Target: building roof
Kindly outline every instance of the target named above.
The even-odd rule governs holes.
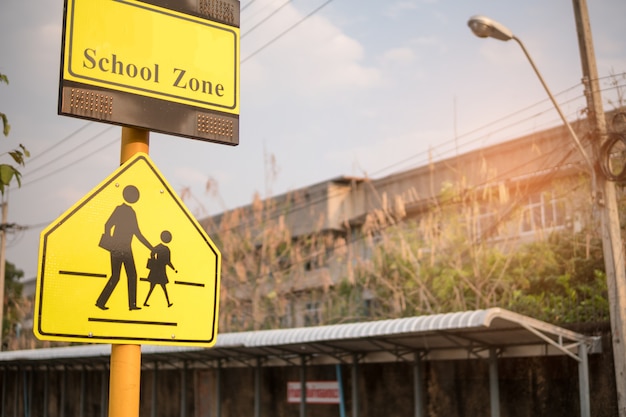
[[[304,356],[309,364],[330,364],[353,361],[355,357],[362,362],[385,362],[403,360],[413,360],[416,354],[424,360],[487,358],[494,348],[500,357],[523,357],[553,355],[567,355],[577,360],[580,344],[585,344],[590,353],[598,352],[600,348],[599,340],[544,322],[499,308],[366,322],[313,327],[269,330],[220,334],[214,348],[142,345],[142,365],[149,368],[156,364],[173,367],[201,363],[225,366],[286,366],[299,364]],[[30,367],[58,366],[73,367],[108,367],[111,345],[82,345],[69,347],[0,352],[0,368],[25,366]]]

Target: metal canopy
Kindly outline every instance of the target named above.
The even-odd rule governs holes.
[[[523,357],[553,355],[566,355],[578,362],[579,376],[580,416],[590,417],[589,373],[587,355],[601,351],[600,338],[587,336],[525,316],[498,308],[491,309],[338,325],[220,334],[213,348],[142,345],[142,367],[157,370],[177,368],[185,372],[192,367],[216,367],[218,378],[223,368],[245,366],[254,368],[254,416],[260,417],[260,375],[263,366],[292,366],[301,368],[301,387],[305,385],[305,368],[312,365],[345,363],[351,365],[353,417],[359,417],[359,393],[357,389],[359,376],[359,363],[405,361],[413,366],[414,404],[414,416],[421,417],[425,416],[424,383],[421,367],[423,361],[453,359],[483,359],[489,362],[489,399],[492,417],[500,417],[497,359],[505,357]],[[110,363],[111,346],[102,344],[31,350],[0,352],[0,370],[71,369],[107,369]],[[303,396],[300,411],[300,417],[306,416],[306,404]],[[221,408],[220,393],[216,407]]]
[[[499,308],[338,325],[219,334],[215,347],[209,348],[143,345],[142,350],[142,362],[147,368],[158,361],[160,367],[178,367],[195,362],[207,364],[218,363],[221,367],[238,366],[257,366],[260,359],[263,366],[299,366],[301,356],[308,356],[308,364],[322,364],[351,363],[354,356],[358,356],[360,362],[384,362],[402,360],[413,361],[416,353],[424,360],[469,359],[489,359],[491,351],[496,350],[498,358],[555,355],[567,355],[580,362],[580,345],[585,345],[585,352],[594,353],[600,350],[599,339],[590,337],[522,315]],[[108,367],[111,345],[86,345],[57,348],[0,352],[0,368],[20,366],[39,367],[63,366],[70,367]]]

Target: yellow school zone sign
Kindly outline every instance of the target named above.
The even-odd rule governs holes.
[[[234,114],[239,114],[238,90],[239,86],[239,29],[231,26],[135,0],[68,0],[63,71],[65,79],[91,85]]]
[[[41,232],[35,310],[35,334],[39,339],[75,342],[211,346],[215,344],[217,335],[221,258],[219,251],[146,154],[139,153],[125,163],[83,198]]]
[[[139,0],[65,0],[58,110],[58,114],[235,146],[239,143],[240,49],[240,5],[238,0],[201,1]]]

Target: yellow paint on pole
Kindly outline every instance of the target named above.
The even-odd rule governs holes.
[[[109,409],[108,417],[139,417],[140,388],[141,360],[141,345],[112,345],[110,365]]]
[[[148,130],[126,127],[122,127],[121,159],[120,162],[122,164],[128,160],[137,153],[144,153],[148,154],[149,146],[149,132]]]
[[[141,345],[118,345],[114,344],[111,349],[109,399],[109,417],[139,417],[141,361]],[[122,127],[121,153],[120,161],[121,165],[137,153],[142,152],[148,154],[149,146],[149,131],[127,127]]]

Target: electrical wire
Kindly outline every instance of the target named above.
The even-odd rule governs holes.
[[[528,199],[528,194],[521,194],[513,204],[510,204],[508,210],[502,215],[498,217],[498,221],[493,224],[492,227],[482,233],[478,241],[482,241],[485,239],[503,223],[508,220],[518,207],[522,201]],[[468,194],[474,192],[489,183],[496,183],[502,179],[509,177],[509,173],[521,168],[524,165],[512,167],[510,171],[504,173],[499,176],[501,179],[496,178],[492,178],[481,184],[477,184],[466,190],[464,190],[464,194]],[[550,163],[550,167],[546,165],[543,170],[539,167],[538,172],[541,172],[547,168],[557,168],[551,171],[543,180],[552,181],[558,170],[566,160],[570,157],[574,150],[572,149],[565,155],[561,159],[554,167]],[[325,249],[311,254],[300,261],[288,266],[287,272],[291,269],[306,263],[315,258],[324,254],[326,251]],[[360,236],[354,237],[350,240],[346,240],[346,246],[350,246],[370,237],[366,234]],[[380,232],[397,224],[390,222],[376,230]],[[553,153],[562,153],[562,149],[554,149],[548,156]],[[459,203],[450,202],[446,204],[457,204]],[[256,279],[263,279],[263,275]],[[465,255],[470,255],[468,250]],[[280,270],[272,272],[284,272]],[[549,158],[546,158],[547,165]],[[530,161],[523,165],[531,163]]]
[[[248,58],[244,59],[241,63],[250,58],[269,46],[306,20],[321,10],[333,0],[327,0],[326,2],[319,6],[297,22],[251,54]],[[60,145],[68,141],[73,138],[92,124],[94,122],[87,122],[76,130],[63,138],[48,148],[40,152],[36,155],[27,160],[29,164],[48,154],[54,150]],[[288,2],[282,5],[259,23],[249,30],[248,33],[258,28],[263,23],[264,23],[277,13],[281,9],[287,5],[292,0],[288,0]],[[45,176],[47,177],[62,171],[66,168],[82,161],[82,159],[64,165],[64,168],[56,170]],[[56,159],[28,173],[27,175],[37,171],[55,162],[60,162],[60,160]],[[248,7],[257,0],[252,0],[240,10],[242,11],[248,8]],[[22,185],[22,187],[41,180],[45,177],[41,177],[28,183]],[[88,155],[86,156],[92,156],[95,152]],[[246,36],[245,33],[242,37]]]
[[[246,57],[241,62],[242,64],[269,47],[313,15],[332,2],[332,0],[328,0],[307,15]],[[36,160],[46,154],[60,144],[69,140],[85,129],[91,123],[87,123],[54,145],[29,160],[31,162]],[[58,173],[85,159],[84,157],[79,160],[64,165],[63,167],[53,171],[44,176],[35,179],[23,185],[26,186],[33,184]],[[288,3],[286,3],[265,18],[258,24],[251,28],[243,37],[255,30],[277,13],[282,8]],[[393,168],[409,160],[411,160],[421,153],[405,159],[387,167],[385,167],[375,172],[377,174]],[[489,124],[460,136],[464,137],[468,136],[493,124]],[[42,224],[33,225],[25,227],[26,230],[31,230],[43,226],[49,223],[40,223]],[[113,142],[107,144],[95,151],[87,155],[87,157],[91,156],[113,143]],[[246,10],[256,0],[252,0],[240,10]],[[32,172],[35,172],[49,165],[45,164]],[[466,146],[479,139],[465,143]]]
[[[431,152],[440,148],[451,146],[455,148],[449,151],[440,153],[439,156],[443,156],[452,151],[461,148],[466,148],[470,145],[479,141],[483,140],[483,137],[476,137],[458,145],[456,141],[461,138],[465,138],[490,128],[500,123],[522,114],[541,104],[549,103],[549,99],[547,98],[530,105],[472,130],[464,133],[457,137],[441,143],[435,147],[430,149]],[[422,156],[427,157],[417,162],[417,166],[428,162],[428,151],[422,151],[389,165],[375,171],[370,175],[378,175],[384,172],[397,167],[407,162]],[[517,120],[495,130],[491,130],[486,136],[490,136],[494,134],[527,122],[549,112],[555,110],[551,106],[545,110],[531,115],[523,119]],[[617,84],[601,89],[602,92],[613,90],[617,91],[622,88],[626,88],[626,84]],[[581,86],[579,83],[560,92],[555,96],[562,96]],[[585,97],[581,94],[561,103],[563,105],[568,105]],[[599,78],[600,81],[626,75],[626,71],[624,73],[602,77]],[[555,117],[553,122],[557,123],[561,119]]]
[[[305,209],[325,202],[343,193],[343,190],[338,190],[335,194],[329,193],[317,199],[306,201],[305,203],[287,208],[279,205],[273,212],[265,213],[263,220],[266,221],[276,220],[280,215],[287,215],[296,211]],[[516,171],[531,163],[529,161],[521,165],[517,164],[512,164],[509,170],[501,173],[495,177],[489,179],[482,183],[475,184],[472,189],[479,189],[491,183],[501,182],[510,177],[511,173]],[[248,221],[242,221],[232,227],[226,228],[216,228],[216,232],[220,233],[229,232],[247,227],[254,227],[255,220],[252,215],[248,215]],[[551,160],[547,157],[554,155],[560,154],[564,151],[561,149],[555,149],[546,155],[546,161]],[[549,168],[553,168],[553,166],[538,167],[538,172]],[[564,161],[570,156],[572,151],[563,158]],[[471,190],[466,191],[471,193]]]
[[[332,2],[334,0],[328,0],[322,4],[301,19],[276,36],[259,48],[240,61],[240,65],[244,63],[264,50],[268,47],[274,44],[274,43],[294,29],[302,23],[307,20],[322,9]]]
[[[117,137],[98,148],[86,155],[80,156],[76,158],[71,162],[56,169],[37,178],[31,180],[26,183],[22,184],[19,189],[22,189],[43,180],[50,179],[50,176],[54,175],[66,170],[74,165],[85,161],[85,159],[90,157],[98,153],[108,147],[114,144],[119,142],[122,138]]]
[[[330,194],[323,196],[318,199],[306,201],[299,204],[294,204],[290,207],[286,209],[282,207],[278,208],[272,213],[266,214],[266,219],[271,220],[275,219],[282,215],[305,209],[314,205],[322,203],[340,194],[343,191],[339,190],[336,195]],[[505,116],[471,131],[457,137],[464,138],[476,134],[501,122],[519,115],[547,101],[546,99]],[[375,172],[375,174],[394,168],[398,168],[402,164],[417,157],[426,156],[426,162],[416,165],[421,166],[428,162],[428,155],[438,149],[450,144],[454,144],[454,139],[445,142],[427,151],[423,151],[395,163]],[[514,122],[510,123],[511,126],[531,120],[551,110],[550,109],[537,113],[529,117],[518,122]],[[462,148],[466,147],[473,143],[483,140],[484,134],[459,145]],[[236,228],[249,227],[251,223],[241,222],[232,228]],[[556,95],[558,96],[567,93],[577,87],[573,86]],[[491,136],[503,129],[492,130],[486,135]],[[221,229],[227,231],[230,229]],[[253,220],[248,221],[253,223]],[[393,175],[394,173],[388,174]]]
[[[452,148],[437,155],[441,157],[453,151],[469,147],[470,145],[483,140],[485,136],[478,136],[473,139],[470,139],[460,144],[457,143],[458,140],[478,133],[510,119],[527,111],[537,106],[548,102],[548,98],[507,115],[460,135],[455,138],[443,142],[428,151],[421,151],[399,161],[375,171],[372,175],[377,175],[394,168],[398,167],[402,164],[422,156],[427,158],[420,160],[415,164],[420,165],[428,162],[429,154],[436,150],[447,146]],[[486,136],[491,136],[529,121],[554,110],[550,108],[524,118],[516,120],[494,130],[490,130]],[[583,96],[579,96],[565,102],[565,104],[572,102],[581,98]],[[574,86],[556,95],[557,96],[568,92],[577,86]],[[559,118],[554,118],[555,122],[559,121]]]
[[[601,145],[599,153],[599,164],[602,172],[609,181],[620,182],[626,181],[626,167],[624,164],[624,154],[626,147],[626,136],[618,133],[610,133],[604,143]],[[614,165],[618,163],[622,164],[617,171],[614,166]]]
[[[463,133],[459,137],[464,138],[489,128],[497,124],[521,114],[545,102],[546,100],[541,101],[526,107],[480,127],[469,132]],[[105,148],[115,142],[111,142],[83,157],[78,160],[66,164],[62,167],[45,175],[35,179],[22,185],[24,187],[40,181],[66,169]],[[427,154],[454,142],[454,140],[450,140],[440,144],[426,152],[421,152],[411,156],[393,164],[376,171],[375,175],[393,168],[397,168],[402,164],[425,154]],[[295,204],[287,212],[287,214],[292,211],[305,209],[308,206],[321,203],[335,196],[331,194],[316,200],[312,200],[299,204]],[[515,126],[538,116],[550,110],[546,110],[528,117],[520,121],[511,123],[506,126]],[[466,147],[475,142],[482,140],[481,136],[476,138],[454,146]],[[58,142],[57,145],[69,139],[84,129],[87,124]],[[274,219],[282,214],[286,214],[284,209],[266,217],[269,220]],[[573,86],[556,95],[561,95],[567,93],[577,86]],[[505,128],[490,131],[487,136],[492,135]],[[245,222],[234,227],[246,227]],[[569,101],[577,100],[577,97]],[[54,149],[54,146],[48,149]]]
[[[48,148],[42,151],[38,154],[30,158],[29,158],[28,162],[31,163],[36,160],[42,156],[55,149],[60,145],[65,142],[72,138],[85,129],[90,126],[94,122],[87,122],[76,130],[52,145]]]
[[[240,11],[243,12],[245,10],[255,2],[257,0],[250,0],[246,5],[242,7]]]
[[[291,3],[291,0],[288,0],[285,2],[271,13],[264,18],[252,27],[248,29],[247,29],[246,33],[242,34],[239,39],[242,39],[248,35],[267,21],[277,14],[278,12]]]
[[[242,12],[241,26],[240,24],[242,35],[246,31],[249,23],[255,21],[258,16],[264,14],[264,12],[269,11],[270,14],[275,8],[275,4],[283,0],[272,0],[271,2],[267,1],[258,8],[245,14],[245,16]]]
[[[241,61],[242,64],[270,46],[285,35],[332,2],[334,0],[328,0],[322,4],[301,19],[272,39],[256,50]],[[78,129],[54,145],[29,160],[31,162],[44,155],[60,144],[70,139],[79,133],[93,122],[89,122]],[[22,186],[27,186],[64,170],[81,161],[75,161],[61,168],[53,171],[44,177],[40,177],[25,184]],[[424,153],[419,153],[387,167],[385,167],[375,172],[377,174],[398,166],[398,165],[410,160]],[[287,4],[285,3],[265,18],[258,24],[251,28],[248,33],[258,28]],[[597,78],[603,80],[617,77],[626,73],[614,74],[607,76]],[[465,137],[494,123],[492,123],[460,136]],[[241,10],[242,12],[252,5],[256,0],[250,0]],[[110,144],[108,144],[87,156],[92,155]],[[463,146],[468,146],[472,142],[468,142]],[[623,87],[623,85],[619,85],[613,88]],[[481,140],[476,138],[474,141]],[[523,108],[520,112],[525,110]],[[447,144],[445,143],[439,146]]]
[[[81,141],[80,144],[74,147],[68,152],[67,152],[62,156],[66,157],[77,151],[90,143],[117,126],[109,126],[100,132],[92,136],[88,139]],[[58,159],[53,159],[48,162],[33,169],[24,174],[24,176],[30,176],[35,173],[48,166],[55,163],[58,163]],[[29,161],[29,164],[33,161]],[[61,143],[60,142],[57,146]]]
[[[267,273],[260,274],[254,279],[259,280],[272,276],[273,273],[289,273],[294,269],[307,263],[315,259],[320,256],[327,255],[328,251],[324,248],[302,257],[299,261],[293,262],[282,268],[273,268]],[[522,201],[527,199],[530,194],[521,194],[508,208],[489,229],[482,233],[476,243],[483,241],[501,225],[511,217]],[[366,234],[362,234],[359,236],[354,236],[350,239],[346,239],[346,247],[352,246],[371,237]],[[475,185],[470,189],[464,190],[464,194],[468,194],[477,190],[488,183],[499,182],[491,178],[489,181],[482,184]],[[565,155],[564,155],[554,168],[559,168],[570,157],[574,150],[572,149]],[[390,222],[378,228],[377,232],[384,231],[399,224],[393,222]],[[542,180],[552,181],[558,170],[554,169]],[[552,164],[549,165],[545,165],[543,169],[539,168],[538,173],[549,168],[553,168]],[[562,153],[562,149],[555,149],[551,153]],[[469,249],[468,249],[460,256],[469,256]],[[447,205],[460,204],[451,200]],[[511,171],[519,168],[519,166],[511,169]],[[548,164],[549,158],[546,158],[546,164]],[[502,176],[506,179],[506,174]],[[334,248],[330,250],[334,253]]]

